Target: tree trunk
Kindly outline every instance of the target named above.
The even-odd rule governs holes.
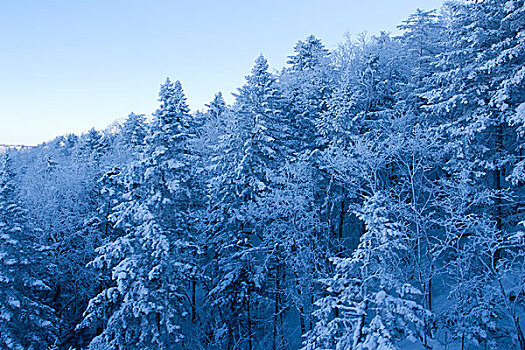
[[[274,304],[273,327],[273,336],[272,349],[275,350],[277,349],[278,327],[279,313],[280,304],[279,306],[279,293],[280,286],[279,265],[278,263],[276,267],[275,282],[275,289]]]
[[[519,316],[518,316],[514,318],[514,321],[517,332],[518,342],[519,342],[520,350],[525,350],[525,337],[522,330],[520,325]]]
[[[229,325],[228,328],[228,339],[227,348],[228,350],[232,350],[233,348],[234,341],[233,340],[233,332],[231,327]]]
[[[251,350],[253,349],[253,340],[251,318],[250,301],[248,297],[247,306],[247,319],[248,339],[248,349]],[[250,293],[247,294],[250,296]]]
[[[196,282],[197,281],[193,280],[189,283],[191,283],[191,294],[192,292],[191,299],[191,312],[192,310],[191,319],[192,323],[195,323],[196,321]]]
[[[300,303],[298,307],[299,315],[299,319],[301,332],[301,336],[304,336],[306,332],[306,328],[304,311],[304,307]],[[294,274],[295,283],[297,291],[297,295],[298,295],[300,300],[299,303],[303,302],[302,301],[302,293],[299,281],[299,278],[294,268],[293,274]]]
[[[501,180],[502,172],[498,165],[493,173],[494,187],[496,191],[495,206],[495,216],[497,229],[501,232],[503,228],[502,219],[503,215],[502,204],[501,192],[502,188]],[[502,152],[503,148],[503,125],[498,125],[496,133],[496,138],[495,153],[498,158]],[[494,268],[496,268],[496,264],[501,257],[501,250],[497,249],[494,253]]]
[[[339,218],[338,234],[337,239],[338,248],[337,255],[338,257],[342,257],[343,253],[343,242],[344,224],[344,220],[346,212],[345,193],[345,189],[344,185],[342,186],[341,195],[340,209]]]

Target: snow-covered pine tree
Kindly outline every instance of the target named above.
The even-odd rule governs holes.
[[[53,346],[56,340],[56,332],[57,322],[54,311],[45,304],[45,298],[49,289],[49,272],[45,257],[45,247],[38,244],[36,232],[26,218],[26,213],[19,200],[19,195],[9,155],[6,154],[0,172],[0,323],[0,347],[5,349],[22,350],[40,349]]]
[[[259,193],[263,192],[269,184],[269,175],[286,155],[288,151],[284,143],[289,133],[286,121],[286,117],[282,112],[282,98],[277,86],[275,78],[268,70],[267,60],[261,55],[256,60],[251,74],[246,77],[246,84],[239,89],[234,107],[240,136],[243,141],[242,150],[243,157],[237,169],[238,183],[237,195],[244,201],[255,201]]]
[[[264,339],[258,339],[256,333],[269,325],[264,322],[255,322],[262,300],[259,295],[264,274],[255,269],[257,260],[261,257],[259,246],[261,239],[246,215],[248,205],[254,203],[266,191],[271,187],[271,174],[281,163],[288,151],[283,143],[288,132],[281,109],[281,99],[274,77],[268,71],[268,63],[264,57],[260,55],[256,60],[251,74],[246,77],[246,84],[238,91],[233,113],[225,113],[228,130],[220,138],[221,149],[217,156],[222,160],[216,163],[221,170],[212,180],[215,190],[211,197],[211,232],[215,232],[213,242],[216,249],[216,277],[209,295],[210,301],[222,314],[222,330],[224,345],[230,348],[239,342],[251,349]]]
[[[180,82],[173,83],[168,79],[161,87],[159,96],[160,106],[156,114],[142,159],[132,164],[126,175],[127,192],[124,196],[125,200],[117,209],[114,215],[116,222],[126,233],[112,242],[98,249],[99,256],[92,262],[93,266],[110,271],[115,284],[103,290],[97,297],[91,300],[81,327],[102,326],[102,333],[95,337],[90,346],[94,349],[101,346],[112,349],[165,349],[182,348],[197,340],[187,336],[195,329],[186,326],[192,322],[192,283],[196,277],[195,261],[197,250],[195,244],[190,213],[194,205],[194,194],[192,190],[192,165],[195,161],[189,143],[194,134],[193,123]]]
[[[388,206],[390,202],[387,196],[381,193],[377,193],[367,199],[358,215],[365,225],[366,229],[357,247],[349,258],[333,258],[335,273],[333,277],[325,280],[328,295],[317,302],[317,308],[315,312],[318,322],[305,340],[305,349],[400,349],[399,343],[406,340],[415,341],[420,337],[425,317],[429,312],[414,300],[421,292],[402,278],[403,262],[407,255],[408,239],[402,224],[394,221],[389,216]]]
[[[221,92],[218,92],[214,97],[214,98],[210,103],[205,106],[208,107],[207,114],[209,119],[216,121],[220,119],[221,115],[225,112],[227,108],[223,96]]]
[[[107,151],[108,147],[107,141],[102,133],[94,128],[92,128],[80,138],[79,156],[84,157],[89,160],[93,160],[98,162],[105,151]]]
[[[147,132],[145,117],[143,114],[130,113],[123,124],[119,135],[122,139],[123,144],[127,145],[130,148],[139,148],[144,145],[145,140]]]
[[[508,202],[509,197],[504,198],[503,193],[517,191],[506,179],[520,159],[522,151],[518,136],[520,124],[515,119],[519,114],[519,107],[524,102],[523,83],[524,44],[520,32],[523,32],[523,1],[491,0],[487,1],[446,4],[445,9],[449,14],[446,21],[447,35],[443,35],[443,52],[436,63],[437,70],[428,80],[428,89],[422,96],[428,101],[424,108],[431,112],[434,119],[442,124],[443,129],[456,147],[456,156],[454,161],[458,169],[466,167],[461,162],[473,163],[477,178],[495,191],[495,204],[492,208],[492,215],[498,223],[498,230],[515,229],[520,219],[516,211],[518,203]],[[523,201],[522,196],[514,198]]]
[[[320,40],[311,34],[303,41],[298,41],[294,48],[294,55],[288,57],[289,68],[283,70],[280,75],[279,83],[283,91],[283,95],[287,104],[286,110],[290,115],[290,126],[293,131],[291,135],[292,139],[288,141],[293,151],[298,152],[306,150],[312,151],[320,145],[318,140],[319,134],[316,128],[316,121],[328,108],[328,101],[335,86],[335,72],[332,65],[331,55]]]
[[[474,305],[484,312],[485,326],[497,323],[498,332],[507,327],[509,333],[519,335],[522,331],[520,324],[512,320],[513,316],[503,317],[508,323],[500,323],[501,318],[490,311],[494,304],[502,303],[501,293],[485,291],[499,279],[498,275],[518,262],[507,257],[514,254],[504,247],[494,249],[487,243],[504,241],[520,229],[518,224],[523,218],[524,193],[519,178],[523,150],[520,132],[520,107],[524,102],[524,51],[523,32],[525,16],[523,1],[488,0],[472,2],[450,3],[446,5],[446,30],[443,36],[443,51],[437,60],[435,73],[427,79],[427,90],[422,96],[429,102],[423,107],[430,112],[436,123],[441,123],[442,133],[453,153],[444,167],[448,178],[470,188],[474,199],[484,193],[488,196],[485,205],[475,206],[475,200],[462,206],[471,209],[463,214],[466,222],[469,217],[483,218],[483,229],[476,229],[454,249],[459,251],[448,264],[457,268],[453,276],[466,276],[467,282],[457,282],[457,288],[453,287],[455,303],[452,308],[469,308]],[[474,331],[475,326],[459,316],[454,324],[465,333],[464,341],[475,343],[493,337],[484,326]],[[480,264],[470,265],[461,260],[465,253],[474,249],[480,261],[490,261],[493,265],[480,270]],[[471,293],[462,295],[472,281]],[[491,304],[486,303],[487,295],[491,295]],[[471,244],[485,242],[475,247]],[[478,314],[471,319],[479,319]],[[478,284],[475,280],[486,282]]]
[[[85,266],[95,255],[95,248],[100,244],[104,229],[103,218],[98,212],[101,199],[99,179],[109,159],[113,154],[112,149],[107,149],[97,157],[92,157],[91,150],[84,148],[85,144],[73,135],[68,135],[34,147],[27,151],[12,154],[16,165],[25,164],[17,173],[17,181],[19,185],[20,199],[27,211],[28,222],[39,229],[38,242],[49,247],[45,260],[50,269],[48,305],[56,310],[56,315],[59,320],[56,324],[59,348],[79,347],[85,345],[90,338],[75,332],[75,327],[82,319],[82,315],[89,300],[98,292],[100,275]]]
[[[426,11],[418,8],[414,13],[409,16],[398,28],[404,33],[398,38],[403,48],[405,54],[400,56],[399,63],[404,65],[407,72],[411,73],[407,80],[400,82],[400,97],[401,102],[406,108],[421,114],[420,105],[425,102],[420,95],[425,89],[426,80],[434,71],[434,66],[438,56],[442,50],[442,36],[444,31],[443,20],[437,13],[437,10],[432,10]]]

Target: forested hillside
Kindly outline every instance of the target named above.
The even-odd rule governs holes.
[[[347,40],[331,52],[314,35],[297,42],[286,66],[278,74],[270,71],[265,56],[258,57],[230,106],[218,92],[203,111],[190,112],[181,82],[168,79],[160,86],[158,109],[149,117],[132,113],[118,127],[62,136],[34,147],[3,150],[0,168],[0,349],[308,349],[525,349],[525,87],[525,5],[523,0],[487,0],[447,3],[438,11],[417,11],[400,25],[401,36],[380,35]]]

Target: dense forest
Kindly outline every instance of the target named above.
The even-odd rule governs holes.
[[[328,50],[314,35],[298,41],[281,72],[271,72],[262,54],[228,106],[219,92],[203,111],[190,112],[180,81],[167,80],[160,87],[158,109],[150,116],[134,114],[104,130],[62,136],[37,146],[4,149],[0,168],[0,349],[305,349],[525,349],[525,70],[525,5],[523,0],[447,2],[440,10],[417,10],[399,26],[401,34],[350,37],[335,50]]]

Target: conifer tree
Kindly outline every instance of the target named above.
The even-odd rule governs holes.
[[[318,308],[315,314],[319,320],[310,334],[306,343],[305,349],[399,349],[398,342],[406,339],[416,341],[422,330],[424,317],[428,312],[414,300],[420,292],[411,285],[403,281],[401,262],[407,254],[408,238],[402,225],[391,220],[388,213],[388,197],[379,193],[367,199],[358,215],[365,222],[366,231],[361,237],[358,247],[352,253],[351,258],[333,258],[336,270],[333,278],[325,280],[328,295],[317,302]]]
[[[294,48],[294,55],[288,57],[289,68],[283,70],[280,76],[280,84],[283,90],[283,95],[288,105],[285,110],[289,115],[290,127],[294,132],[290,135],[295,143],[290,146],[296,153],[306,149],[311,151],[320,146],[318,138],[320,136],[316,128],[316,124],[322,113],[328,110],[328,101],[334,89],[335,73],[333,69],[331,55],[320,40],[311,34],[303,41],[299,41]]]
[[[56,340],[56,333],[57,321],[54,316],[54,311],[44,303],[44,299],[50,288],[48,284],[49,272],[47,268],[45,257],[45,247],[39,245],[33,228],[27,220],[26,213],[19,200],[19,195],[9,155],[7,153],[0,172],[0,286],[0,344],[2,348],[19,350],[26,349],[40,349],[47,346],[52,346]]]
[[[155,113],[155,118],[142,159],[132,164],[126,175],[126,200],[117,209],[114,215],[117,225],[127,233],[97,250],[100,255],[93,261],[92,266],[110,270],[115,284],[104,290],[90,302],[82,327],[98,325],[103,321],[103,331],[91,342],[91,347],[104,346],[117,349],[132,349],[138,347],[150,349],[166,349],[185,346],[194,340],[186,335],[193,330],[186,327],[192,320],[191,282],[196,278],[195,254],[196,250],[189,214],[194,202],[191,184],[191,168],[194,158],[188,144],[194,133],[193,123],[180,82],[173,83],[168,79],[161,87],[159,96],[160,106]]]
[[[243,201],[251,201],[256,200],[258,193],[264,191],[269,184],[269,174],[288,153],[284,143],[289,133],[285,120],[285,116],[281,113],[282,99],[276,84],[275,78],[268,70],[267,60],[261,55],[256,60],[251,75],[246,76],[246,84],[239,89],[234,107],[239,128],[240,136],[243,142],[242,149],[242,159],[236,171],[239,183],[238,194]]]
[[[132,148],[137,148],[143,146],[144,144],[147,131],[145,121],[144,115],[140,114],[130,113],[126,119],[124,123],[120,132],[122,140],[125,144]]]
[[[221,92],[218,92],[214,97],[213,101],[206,105],[208,108],[207,115],[208,113],[209,118],[216,121],[216,120],[220,119],[220,117],[226,110],[226,104],[224,100],[223,96]]]
[[[263,323],[255,321],[261,300],[260,293],[264,276],[256,267],[254,259],[259,256],[260,238],[246,214],[248,206],[256,202],[260,196],[271,188],[272,175],[288,152],[283,142],[286,138],[287,128],[281,112],[281,99],[274,77],[269,73],[266,59],[261,56],[256,59],[251,75],[246,77],[246,83],[237,94],[233,114],[224,114],[234,119],[230,123],[234,132],[227,132],[221,137],[222,153],[220,168],[225,169],[212,180],[217,190],[212,196],[212,231],[216,236],[213,240],[216,250],[216,277],[212,289],[209,294],[210,302],[221,311],[224,328],[223,332],[225,345],[230,348],[239,341],[252,350],[255,345],[257,328],[268,327]]]

